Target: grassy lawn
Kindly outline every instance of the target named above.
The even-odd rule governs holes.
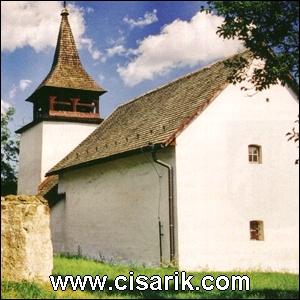
[[[103,291],[91,291],[91,289],[84,291],[72,291],[71,287],[64,291],[59,290],[56,292],[53,291],[50,283],[41,284],[24,282],[20,283],[4,282],[1,283],[1,298],[7,299],[10,298],[28,299],[32,298],[39,299],[59,299],[63,298],[68,299],[105,299],[110,298],[114,299],[121,298],[131,299],[138,298],[167,298],[190,299],[209,298],[214,299],[218,298],[229,299],[235,298],[244,299],[274,299],[279,298],[286,299],[299,298],[299,276],[285,273],[266,273],[260,272],[238,273],[195,272],[190,274],[194,275],[193,285],[197,283],[204,276],[208,274],[214,276],[215,278],[219,275],[248,275],[251,280],[250,291],[220,291],[216,289],[209,291],[202,290],[198,291],[181,292],[172,290],[173,285],[170,285],[169,291],[153,291],[149,290],[143,291],[128,291],[107,290]],[[134,275],[145,275],[149,277],[152,275],[158,275],[163,276],[168,274],[173,275],[176,270],[171,268],[150,268],[132,267],[120,265],[113,265],[105,264],[77,257],[70,258],[66,257],[55,257],[53,275],[82,275],[101,275],[99,276],[108,275],[108,286],[112,286],[114,278],[119,275],[123,275],[128,276],[129,271],[134,271]]]

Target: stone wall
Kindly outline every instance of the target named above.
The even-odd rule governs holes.
[[[33,280],[48,281],[52,271],[53,265],[53,253],[50,232],[50,225],[49,208],[45,199],[40,196],[28,196],[22,195],[14,196],[10,195],[5,197],[1,197],[1,279],[14,281],[25,280],[29,281]]]

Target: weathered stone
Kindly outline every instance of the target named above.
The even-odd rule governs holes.
[[[50,231],[50,225],[49,208],[46,201],[43,197],[39,196],[17,195],[18,196],[11,195],[1,198],[1,279],[14,281],[27,280],[29,281],[34,280],[44,281],[48,280],[53,268],[53,252]]]

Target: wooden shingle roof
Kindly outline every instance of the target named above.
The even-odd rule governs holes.
[[[58,184],[58,176],[56,175],[52,175],[43,180],[38,187],[38,195],[44,196],[53,188]]]
[[[61,171],[84,165],[94,164],[93,163],[120,155],[126,155],[135,150],[142,149],[151,145],[155,145],[168,146],[185,127],[189,122],[208,106],[211,101],[226,87],[231,70],[221,61],[180,78],[155,90],[149,92],[125,104],[120,106],[93,132],[70,153],[49,171],[47,175],[60,173]],[[246,56],[248,52],[239,55]]]
[[[68,12],[66,8],[64,8],[61,14],[61,21],[57,43],[53,63],[50,71],[46,77],[34,92],[26,101],[32,101],[34,95],[44,87],[75,89],[87,91],[91,91],[99,93],[99,95],[105,92],[103,88],[99,86],[85,70],[82,65],[80,60],[69,22],[68,21]]]

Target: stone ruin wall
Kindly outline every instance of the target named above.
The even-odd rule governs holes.
[[[34,280],[41,281],[48,281],[52,271],[53,265],[53,253],[50,230],[50,211],[45,199],[40,196],[17,195],[17,196],[10,195],[1,198],[1,279],[13,281],[18,281],[25,280],[30,281]]]

